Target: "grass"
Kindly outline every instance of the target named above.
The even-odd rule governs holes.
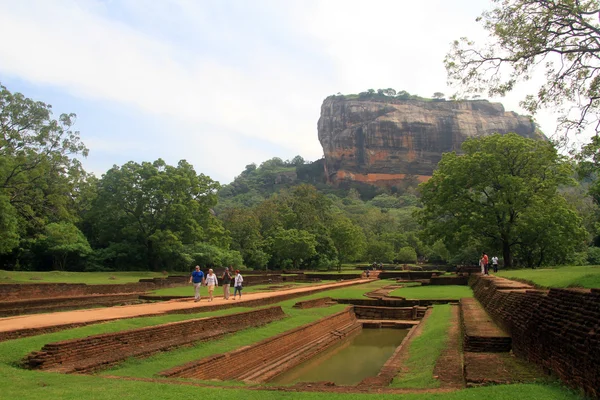
[[[165,277],[167,276],[159,272],[140,271],[118,272],[78,272],[56,271],[43,272],[23,271],[10,271],[0,270],[0,283],[35,283],[39,282],[54,283],[75,283],[98,284],[122,284],[136,282],[143,278],[148,278]],[[181,272],[179,273],[174,273],[174,275],[188,275],[188,273]],[[108,279],[112,277],[117,279]]]
[[[394,379],[391,386],[401,388],[435,388],[440,386],[439,381],[433,378],[433,373],[436,362],[446,345],[448,338],[448,331],[451,321],[451,305],[436,305],[433,309],[430,315],[424,322],[421,335],[415,338],[410,342],[408,350],[409,356],[405,364],[407,372],[401,374]]]
[[[193,347],[180,349],[172,353],[162,353],[144,360],[129,360],[117,368],[98,375],[70,375],[24,370],[17,366],[20,360],[30,352],[38,350],[47,343],[98,334],[118,331],[201,317],[233,314],[248,309],[238,308],[195,314],[171,315],[120,320],[4,342],[0,342],[0,399],[15,399],[32,400],[45,399],[86,400],[172,399],[193,398],[263,400],[294,399],[336,400],[398,398],[399,395],[325,393],[245,390],[236,386],[240,382],[209,383],[225,387],[202,387],[105,378],[106,374],[142,377],[153,377],[156,371],[194,359],[256,341],[268,336],[312,321],[340,310],[343,306],[303,310],[298,310],[291,308],[296,302],[325,296],[361,298],[364,293],[389,284],[385,281],[376,281],[368,284],[323,292],[279,303],[289,317],[262,327],[245,330],[226,337]],[[417,393],[401,394],[404,400],[478,400],[484,397],[488,400],[520,398],[533,398],[541,400],[576,400],[582,398],[558,385],[507,385],[476,388],[448,393]]]
[[[419,286],[407,287],[395,290],[390,293],[391,296],[397,296],[404,297],[408,299],[458,299],[468,297],[473,297],[473,293],[469,286],[447,285],[432,285],[430,286]]]
[[[600,266],[567,266],[567,267],[536,269],[510,270],[497,272],[497,275],[506,278],[524,280],[531,282],[542,287],[554,287],[559,288],[572,287],[595,288],[600,288]]]

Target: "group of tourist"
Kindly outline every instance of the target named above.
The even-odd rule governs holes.
[[[479,263],[481,269],[481,273],[484,275],[489,275],[489,260],[488,256],[484,251],[480,260]],[[491,259],[493,271],[496,273],[498,272],[498,257],[494,256]]]
[[[194,284],[195,292],[195,302],[200,301],[200,288],[203,284],[208,288],[209,302],[213,301],[213,296],[215,288],[219,285],[219,281],[212,268],[208,270],[206,277],[198,265],[197,265],[191,274],[189,282]],[[230,295],[230,285],[233,279],[234,285],[234,295],[233,297],[234,301],[239,293],[240,300],[242,296],[243,278],[239,270],[235,270],[235,275],[233,278],[231,274],[234,268],[230,267],[226,267],[221,277],[221,280],[223,288],[224,299],[229,301]]]

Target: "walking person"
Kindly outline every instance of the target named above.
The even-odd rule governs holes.
[[[201,298],[200,293],[200,288],[201,286],[204,282],[204,273],[201,271],[199,266],[197,265],[194,270],[191,274],[189,282],[193,283],[195,291],[195,302],[199,302]]]
[[[498,258],[497,256],[493,256],[492,259],[492,265],[494,273],[497,273],[498,271]]]
[[[224,298],[226,300],[228,300],[230,296],[230,285],[232,278],[231,273],[230,275],[230,270],[227,266],[222,276],[222,282]]]
[[[217,276],[214,274],[213,269],[209,269],[209,271],[205,279],[206,286],[208,287],[209,301],[210,302],[212,302],[213,298],[214,289],[218,286],[218,283]]]
[[[236,300],[236,296],[239,291],[239,296],[241,300],[242,294],[242,292],[243,278],[239,270],[236,270],[236,273],[234,281],[234,300]]]

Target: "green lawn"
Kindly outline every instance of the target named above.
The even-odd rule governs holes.
[[[445,347],[448,337],[448,330],[451,320],[451,305],[435,305],[429,317],[424,322],[421,335],[412,340],[408,349],[409,357],[405,364],[407,368],[407,372],[396,377],[392,383],[392,387],[407,388],[435,388],[440,386],[439,381],[433,378],[433,373],[436,362]]]
[[[404,297],[408,299],[428,299],[432,300],[437,299],[458,299],[466,297],[473,297],[473,293],[469,286],[447,285],[432,285],[428,286],[419,286],[407,287],[395,290],[390,293],[391,296],[397,296]]]
[[[10,271],[0,270],[0,283],[34,283],[38,282],[61,283],[75,283],[98,284],[120,284],[136,282],[143,278],[167,277],[159,272],[138,271],[122,272],[78,272],[56,271],[42,272],[20,271]],[[172,273],[172,275],[187,275],[190,273],[184,272]],[[109,279],[114,277],[116,279]]]
[[[600,266],[567,266],[567,267],[535,269],[509,270],[505,271],[499,271],[496,275],[511,279],[517,279],[529,281],[541,287],[555,287],[559,288],[570,287],[600,288]]]

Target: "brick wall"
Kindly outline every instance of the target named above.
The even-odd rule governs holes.
[[[379,279],[393,279],[395,278],[400,279],[411,280],[430,279],[433,273],[429,271],[382,271],[379,275]]]
[[[262,325],[269,322],[280,319],[285,316],[280,306],[268,308],[224,316],[190,320],[107,334],[96,335],[85,338],[64,341],[46,344],[40,351],[29,354],[23,361],[24,366],[30,369],[36,369],[56,371],[65,373],[84,372],[89,372],[108,367],[131,357],[146,356],[153,353],[176,347],[210,339],[250,327]]]
[[[468,276],[432,276],[429,281],[429,285],[468,285]]]
[[[88,285],[83,283],[44,283],[0,284],[0,301],[10,301],[62,297],[69,297],[110,294],[135,293],[141,293],[162,288],[179,286],[186,284],[189,280],[189,276],[172,276],[174,277],[143,279],[136,283]]]
[[[254,345],[223,354],[218,354],[162,372],[160,375],[170,377],[182,377],[199,379],[240,380],[255,382],[262,382],[267,381],[278,374],[310,358],[315,354],[334,343],[352,334],[360,331],[361,327],[357,322],[352,310],[349,306],[346,310],[315,322],[292,330],[262,341]]]
[[[385,320],[415,320],[423,318],[424,315],[427,310],[427,307],[421,307],[417,306],[411,307],[378,307],[354,306],[354,310],[355,314],[358,319]]]
[[[354,279],[361,278],[362,272],[357,272],[355,273],[341,273],[329,274],[309,273],[305,274],[305,278],[309,280],[349,280]]]
[[[130,304],[138,302],[140,296],[137,294],[110,294],[106,295],[94,295],[79,297],[68,297],[21,300],[0,302],[0,317],[46,312],[60,311],[95,306],[110,306],[120,304]]]
[[[295,303],[293,307],[295,308],[304,309],[328,306],[337,303],[330,297],[322,297],[324,298],[319,298],[311,300],[303,301]]]
[[[476,297],[498,325],[504,328],[512,337],[512,347],[516,355],[542,366],[548,372],[552,372],[568,385],[577,388],[581,388],[591,397],[600,397],[600,290],[552,289],[548,291],[530,290],[513,290],[503,289],[492,279],[475,276],[469,280]]]

